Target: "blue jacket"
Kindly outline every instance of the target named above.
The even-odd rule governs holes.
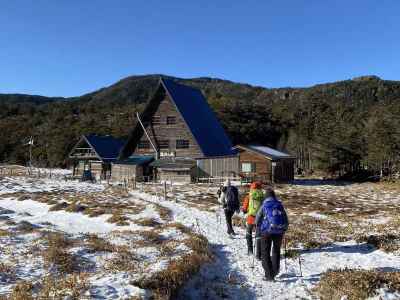
[[[256,218],[255,223],[257,226],[257,228],[261,228],[261,224],[265,216],[264,213],[265,208],[266,208],[269,206],[271,206],[277,203],[281,203],[277,198],[275,198],[270,197],[265,199],[262,206],[258,211]],[[287,230],[289,223],[287,215],[285,210],[283,208],[283,216],[286,222],[285,232]]]

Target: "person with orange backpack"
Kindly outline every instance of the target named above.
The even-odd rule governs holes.
[[[253,234],[252,234],[254,230],[256,225],[255,220],[257,213],[262,204],[265,197],[263,192],[261,183],[257,182],[253,182],[250,187],[249,194],[245,198],[242,207],[242,212],[246,214],[246,236],[248,251],[248,255],[254,254],[253,251]],[[256,256],[259,260],[261,258],[260,247],[260,239],[256,237],[258,237],[257,229],[255,234],[256,238]]]

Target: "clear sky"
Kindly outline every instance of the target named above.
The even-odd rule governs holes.
[[[129,75],[160,73],[186,78],[204,76],[215,77],[267,87],[304,86],[345,79],[368,74],[375,74],[385,79],[400,80],[400,0],[257,0],[252,1],[196,0],[144,0],[2,0],[0,4],[0,93],[25,93],[52,96],[76,96],[109,85]]]

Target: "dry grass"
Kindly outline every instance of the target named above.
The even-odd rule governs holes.
[[[78,213],[83,212],[85,211],[86,207],[77,201],[73,201],[75,202],[70,203],[66,209],[65,210],[65,211],[70,212]]]
[[[68,252],[68,248],[73,244],[67,237],[62,234],[54,233],[50,233],[47,237],[48,246],[43,253],[43,257],[45,262],[45,266],[49,268],[56,267],[58,272],[61,274],[71,273],[75,271],[77,259],[73,255]]]
[[[0,229],[0,237],[9,236],[13,234],[9,231],[4,229]]]
[[[51,207],[50,207],[49,211],[57,211],[64,210],[68,207],[68,203],[63,201],[61,202],[60,202],[56,204]]]
[[[139,231],[138,234],[139,235],[144,239],[139,241],[136,244],[143,246],[154,246],[161,245],[165,240],[157,231],[153,230],[148,230],[150,231]]]
[[[10,265],[9,264],[1,263],[0,261],[0,278],[4,277],[3,278],[4,281],[4,279],[7,281],[12,281],[16,279],[15,269]]]
[[[355,270],[346,269],[342,270],[330,270],[322,275],[321,279],[318,285],[315,289],[316,293],[320,296],[322,300],[341,299],[346,295],[348,300],[355,300],[366,299],[375,295],[375,291],[380,288],[385,287],[392,291],[396,291],[400,292],[400,272],[381,272],[375,271]]]
[[[122,211],[115,211],[113,215],[106,221],[109,223],[115,224],[118,226],[129,226],[129,218],[125,216],[124,216]]]
[[[94,234],[92,234],[87,237],[87,241],[86,246],[88,250],[89,253],[102,252],[112,252],[114,251],[116,247],[112,244],[104,239]]]
[[[11,300],[33,300],[34,298],[32,294],[34,287],[33,283],[32,283],[28,281],[19,281],[14,287],[10,295],[6,298],[4,299]]]
[[[90,217],[96,217],[100,216],[104,214],[106,214],[106,210],[102,208],[89,208],[84,211],[84,214],[86,214]]]
[[[43,279],[41,283],[41,288],[39,294],[37,298],[40,299],[83,299],[85,292],[89,289],[88,274],[84,273],[74,274],[65,276],[61,278],[52,276],[48,276]]]
[[[169,209],[163,206],[156,204],[154,204],[155,208],[158,213],[160,217],[163,221],[171,221],[172,217],[172,211]]]
[[[135,282],[133,283],[141,288],[153,290],[155,299],[171,299],[177,292],[182,285],[192,276],[199,271],[200,267],[205,263],[211,261],[211,255],[207,239],[203,236],[197,234],[193,234],[190,238],[185,241],[185,244],[193,250],[193,253],[187,254],[177,259],[173,259],[165,270],[160,271],[149,276],[144,276]]]
[[[244,218],[240,216],[235,214],[232,218],[232,222],[233,226],[234,226],[246,229],[246,222],[245,218]],[[223,215],[221,215],[221,222],[224,222],[225,220],[225,216]]]
[[[37,231],[41,228],[40,227],[36,225],[29,223],[31,222],[26,221],[22,221],[18,223],[15,229],[19,232],[22,233],[29,233]]]
[[[378,249],[381,249],[387,252],[394,252],[399,250],[400,248],[400,236],[398,233],[397,235],[388,233],[390,234],[362,236],[357,237],[356,241],[359,243],[363,243],[364,242],[369,244],[373,246]]]
[[[136,272],[138,267],[139,263],[138,264],[139,259],[135,254],[130,251],[128,247],[124,246],[116,247],[113,257],[107,261],[105,265],[105,269],[108,271],[115,272]]]
[[[153,218],[143,218],[135,220],[135,223],[142,226],[153,227],[158,227],[163,224]]]

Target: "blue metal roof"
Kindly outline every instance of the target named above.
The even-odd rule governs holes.
[[[266,146],[258,145],[239,145],[235,147],[241,148],[248,149],[258,153],[267,157],[273,160],[277,160],[287,158],[295,158],[289,154],[283,152]]]
[[[104,161],[109,161],[116,160],[123,145],[124,147],[125,141],[121,139],[117,139],[111,136],[101,136],[92,134],[90,135],[84,135],[85,139],[100,157]]]
[[[232,155],[236,153],[232,148],[232,144],[218,120],[216,116],[209,106],[205,98],[200,90],[187,86],[179,84],[171,80],[165,79],[161,79],[161,82],[172,99],[188,126],[201,149],[205,157],[222,156]]]

